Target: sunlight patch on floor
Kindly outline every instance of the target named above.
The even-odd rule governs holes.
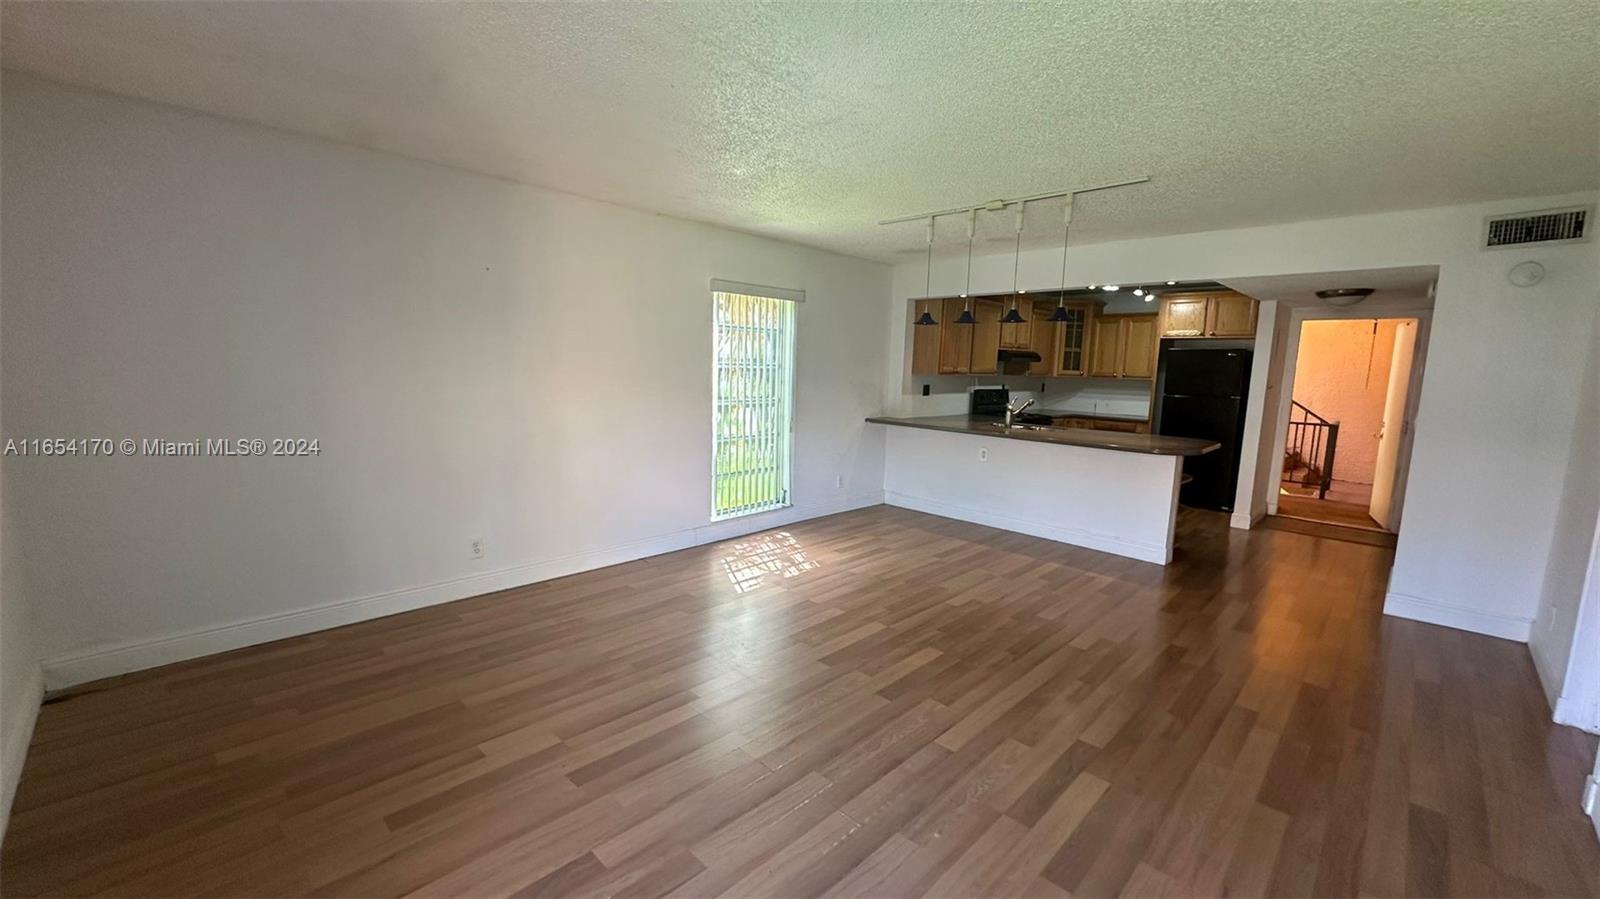
[[[758,536],[733,545],[731,554],[720,560],[737,593],[745,593],[759,588],[770,575],[786,579],[794,577],[821,566],[809,557],[804,547],[789,532],[777,532]]]

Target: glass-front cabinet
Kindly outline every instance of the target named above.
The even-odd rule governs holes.
[[[1055,347],[1052,376],[1083,376],[1087,370],[1087,346],[1091,306],[1087,304],[1066,304],[1067,321],[1056,324]]]

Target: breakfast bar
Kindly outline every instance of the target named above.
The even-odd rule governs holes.
[[[1213,452],[1219,444],[1200,439],[1035,425],[1018,425],[979,416],[952,415],[914,418],[868,417],[867,422],[886,426],[885,503],[1026,534],[1160,564],[1172,561],[1178,495],[1185,457]]]

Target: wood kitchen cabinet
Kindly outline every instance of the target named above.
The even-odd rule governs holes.
[[[921,300],[913,304],[913,323],[926,311],[939,323],[931,326],[912,324],[912,374],[929,375],[938,374],[942,331],[946,324],[943,314],[943,300]]]
[[[967,374],[971,368],[973,326],[955,324],[964,307],[964,301],[960,299],[944,299],[942,303],[942,314],[935,313],[940,322],[940,345],[937,371],[942,374]]]
[[[1056,306],[1055,301],[1036,299],[1029,303],[1029,315],[1031,324],[1029,349],[1040,356],[1040,360],[1029,364],[1027,372],[1030,377],[1050,377],[1055,375],[1055,363],[1054,356],[1057,337],[1058,325],[1049,320]]]
[[[990,298],[973,299],[973,313],[976,320],[975,324],[957,327],[971,331],[971,353],[970,374],[993,374],[999,371],[998,352],[1002,344],[1001,336],[1005,327],[1001,321],[1006,306],[1002,300]]]
[[[1158,315],[1104,315],[1095,318],[1090,329],[1087,374],[1093,377],[1154,378],[1158,345]]]
[[[1049,353],[1041,353],[1051,359],[1051,376],[1085,376],[1089,369],[1091,323],[1093,318],[1094,305],[1085,303],[1071,303],[1065,305],[1068,321],[1054,324],[1053,345]]]
[[[1253,299],[1233,291],[1224,290],[1199,293],[1171,294],[1163,297],[1160,331],[1161,338],[1241,338],[1254,336],[1258,303]]]
[[[1015,302],[1018,313],[1025,321],[1021,323],[1002,323],[999,335],[999,348],[1027,351],[1032,348],[1032,334],[1034,327],[1033,304],[1026,295],[1018,295],[1003,300],[1002,317],[1011,307],[1011,303]]]
[[[1130,378],[1155,378],[1159,345],[1158,328],[1158,315],[1130,315],[1124,322],[1123,346],[1120,376]]]
[[[1213,297],[1208,312],[1208,335],[1214,337],[1255,337],[1258,301],[1238,293],[1228,292]]]

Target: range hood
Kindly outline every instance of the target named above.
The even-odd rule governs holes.
[[[998,366],[1002,374],[1022,374],[1033,363],[1042,361],[1041,354],[1028,350],[999,349],[997,358]]]

